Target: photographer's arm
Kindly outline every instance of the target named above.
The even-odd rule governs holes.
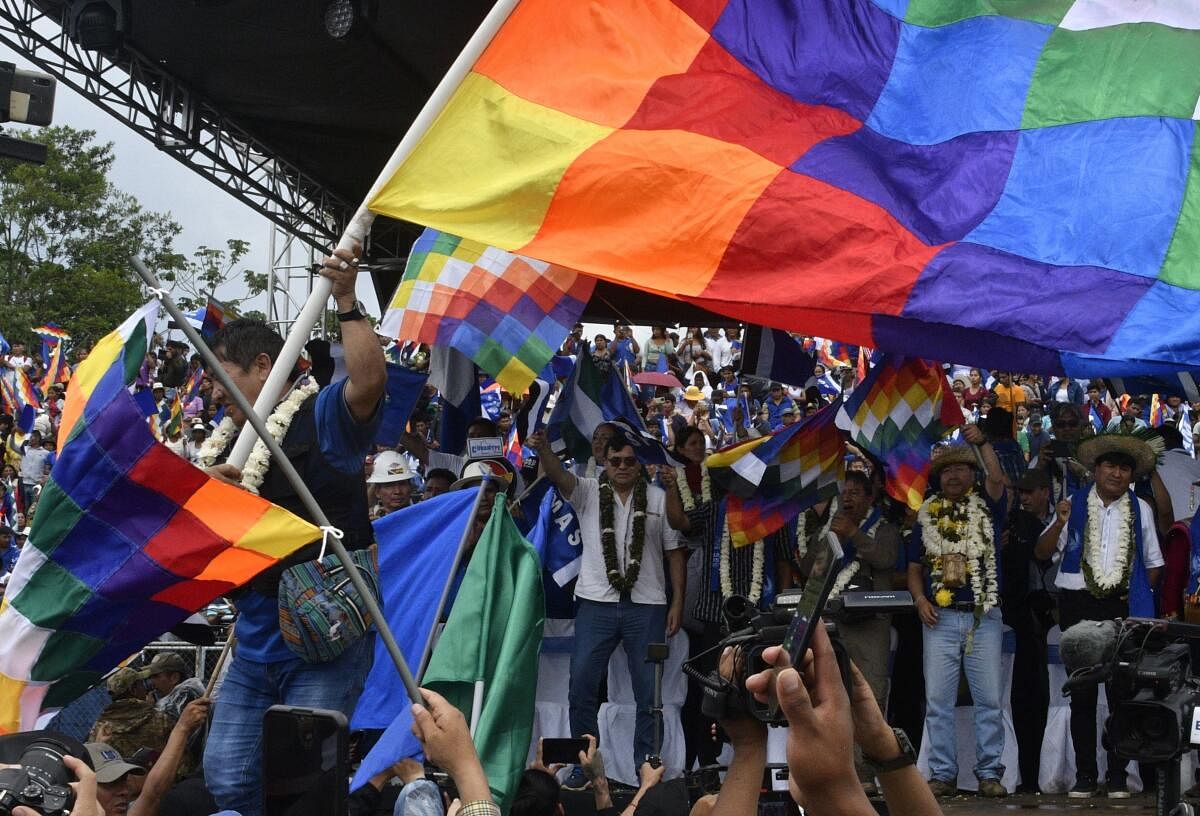
[[[852,684],[850,698],[856,740],[862,749],[864,755],[878,762],[885,762],[901,755],[901,748],[893,731],[882,715],[870,686],[856,665],[851,663]],[[878,777],[890,812],[906,814],[906,816],[939,816],[943,812],[914,763],[901,768],[881,773]]]
[[[191,702],[184,709],[169,736],[166,746],[146,778],[141,794],[129,809],[132,816],[157,816],[162,799],[174,784],[176,774],[187,747],[188,740],[192,733],[206,721],[211,701],[202,697]]]
[[[584,735],[588,742],[587,752],[579,752],[579,763],[586,777],[592,784],[595,810],[599,814],[614,810],[602,756],[598,749],[596,736],[590,735]]]
[[[740,816],[756,812],[767,758],[767,733],[765,724],[745,714],[739,717],[727,717],[721,720],[721,726],[729,737],[733,750],[733,756],[724,781],[709,816]],[[731,678],[733,674],[734,650],[728,647],[721,654],[719,669],[723,677]]]
[[[633,816],[639,804],[649,790],[660,782],[666,770],[665,766],[661,765],[657,768],[652,767],[650,763],[646,762],[641,765],[640,774],[641,784],[634,796],[622,812],[620,816]]]
[[[853,751],[854,729],[849,698],[843,684],[832,644],[823,625],[813,628],[812,647],[801,674],[791,667],[788,653],[780,647],[768,647],[762,654],[763,662],[774,667],[747,678],[746,687],[762,703],[770,699],[772,687],[790,726],[787,751],[792,797],[801,806],[819,805],[824,816],[874,816],[875,811],[866,796],[855,772]]]

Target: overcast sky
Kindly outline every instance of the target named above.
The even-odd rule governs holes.
[[[56,92],[53,124],[96,131],[99,142],[113,142],[116,159],[110,179],[118,188],[135,196],[146,209],[169,213],[184,229],[176,244],[177,251],[189,256],[199,246],[224,247],[226,239],[237,238],[251,242],[251,249],[243,265],[264,272],[269,264],[268,249],[271,222],[163,151],[121,122],[59,82]],[[20,68],[39,70],[28,60],[0,43],[0,60],[12,61]],[[360,281],[359,294],[366,306],[378,316],[378,305],[371,286],[366,280]],[[265,295],[256,299],[251,306],[265,311]],[[224,292],[228,296],[238,296],[237,292]]]

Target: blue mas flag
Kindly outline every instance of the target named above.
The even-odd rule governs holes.
[[[381,419],[375,442],[386,447],[393,447],[397,445],[428,378],[428,375],[394,363],[387,363],[387,382],[384,402],[381,413]]]
[[[534,519],[527,530],[522,530],[539,556],[543,569],[543,584],[546,602],[546,617],[551,618],[575,618],[575,607],[571,591],[564,590],[578,577],[582,563],[582,538],[577,515],[572,505],[555,488],[543,480],[545,487],[535,488],[533,492],[541,497],[532,508],[522,501],[522,508],[527,519]]]
[[[390,514],[373,523],[379,547],[380,584],[385,615],[412,670],[416,673],[429,635],[435,623],[436,608],[449,577],[457,549],[472,512],[478,490],[470,489],[447,493]],[[381,640],[376,638],[374,663],[351,721],[352,729],[386,728],[385,733],[363,761],[352,785],[353,790],[401,758],[419,756],[421,747],[411,732],[410,704],[395,667]]]

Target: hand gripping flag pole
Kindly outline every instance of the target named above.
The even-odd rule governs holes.
[[[219,381],[223,389],[246,416],[247,423],[266,444],[274,461],[295,490],[316,524],[322,528],[325,544],[335,552],[360,596],[399,672],[409,697],[415,703],[424,705],[423,698],[393,634],[377,602],[341,541],[341,533],[333,528],[325,514],[275,439],[267,430],[264,421],[229,377],[209,347],[180,311],[169,294],[163,291],[155,274],[148,269],[139,257],[134,256],[131,261],[135,269],[203,358],[209,373]],[[272,374],[281,369],[290,370],[291,364],[284,366],[277,359]],[[264,391],[271,386],[270,376],[264,386]]]
[[[394,175],[428,130],[520,0],[498,0],[445,75],[414,121],[349,222],[337,245],[338,249],[351,250],[354,244],[361,244],[369,233],[376,215],[368,209],[368,204]],[[319,275],[313,282],[311,293],[293,324],[255,407],[259,416],[266,417],[274,407],[270,395],[279,393],[314,326],[321,317],[332,291],[332,281]],[[241,468],[251,453],[258,430],[247,423],[242,430],[227,461]]]

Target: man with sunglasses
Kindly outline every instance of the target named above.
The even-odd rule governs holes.
[[[1090,474],[1076,459],[1077,448],[1081,437],[1084,420],[1081,406],[1070,403],[1061,403],[1052,420],[1053,439],[1039,450],[1037,456],[1031,459],[1030,467],[1042,470],[1051,480],[1051,500],[1055,501],[1073,493],[1090,481]]]
[[[686,541],[668,524],[666,513],[667,492],[647,483],[631,443],[619,432],[607,440],[603,454],[604,472],[600,479],[578,477],[566,470],[553,452],[544,431],[531,435],[529,444],[537,453],[545,476],[568,498],[578,515],[583,542],[582,564],[575,591],[578,603],[569,687],[569,714],[572,737],[598,734],[599,691],[612,654],[619,644],[625,648],[637,708],[634,767],[639,767],[654,750],[653,699],[653,666],[646,662],[648,644],[662,642],[679,630],[685,601]],[[581,790],[588,783],[577,766],[563,786]],[[664,559],[670,566],[671,601],[668,608]]]

